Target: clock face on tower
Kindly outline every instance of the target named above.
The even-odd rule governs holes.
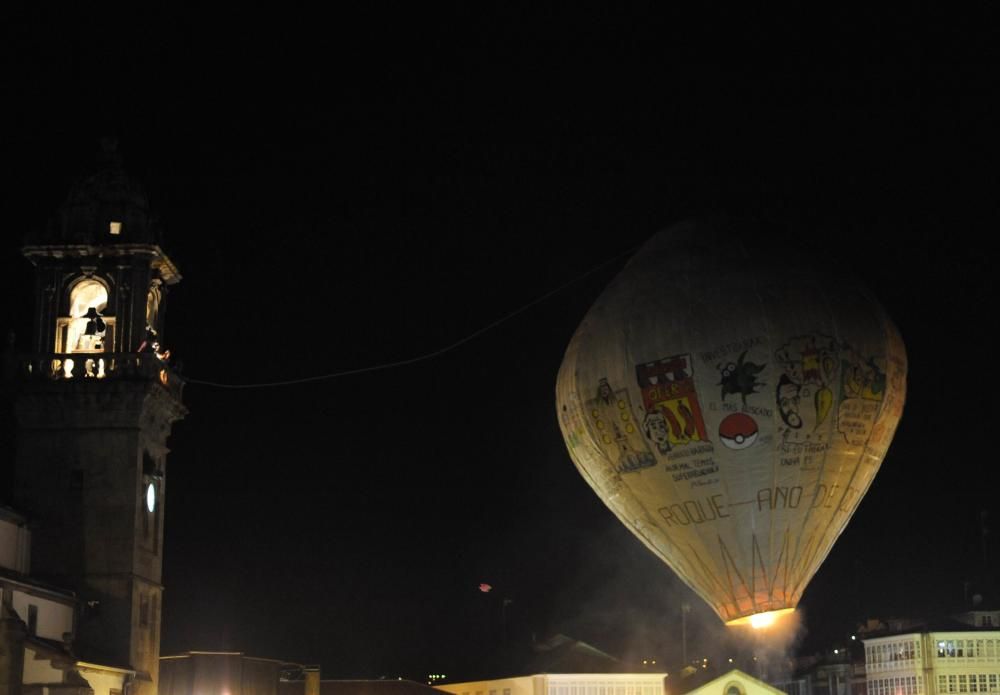
[[[150,482],[146,487],[145,502],[148,512],[152,513],[155,511],[156,501],[156,488],[154,482]]]

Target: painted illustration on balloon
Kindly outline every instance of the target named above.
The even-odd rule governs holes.
[[[739,395],[743,406],[747,406],[747,396],[759,393],[759,389],[767,384],[757,379],[767,364],[757,364],[751,361],[746,361],[747,350],[744,350],[739,356],[736,361],[716,366],[720,373],[721,399],[725,402],[728,395]]]
[[[842,383],[840,391],[841,398],[838,410],[838,431],[843,435],[846,442],[855,445],[864,445],[869,439],[886,391],[886,374],[883,360],[872,357],[865,359],[852,350],[846,348],[841,357],[841,367]]]
[[[620,473],[630,473],[654,466],[656,461],[633,420],[631,404],[626,389],[613,390],[606,378],[600,378],[596,397],[588,401],[587,406],[594,426],[597,430],[600,440],[612,454],[614,468]]]
[[[755,420],[750,416],[744,413],[731,413],[722,420],[719,427],[719,440],[726,447],[733,450],[740,450],[748,448],[756,443],[759,433],[759,428]]]
[[[560,421],[566,443],[578,458],[588,461],[588,469],[593,476],[592,484],[610,498],[618,494],[622,487],[621,476],[612,463],[601,451],[588,433],[580,407],[582,401],[574,394],[573,398],[566,401],[560,409]]]
[[[825,426],[831,413],[834,398],[831,386],[836,386],[840,367],[839,352],[836,341],[831,337],[817,333],[792,338],[781,346],[775,353],[776,361],[783,370],[778,382],[775,393],[778,410],[783,425],[778,429],[784,441],[789,442],[799,441],[824,442],[828,436]]]
[[[706,429],[695,387],[689,355],[677,355],[635,366],[635,370],[647,416],[658,413],[667,424],[667,440],[672,447],[707,440]]]
[[[666,454],[672,450],[671,437],[671,428],[662,410],[658,408],[651,411],[647,411],[642,424],[643,432],[647,438],[652,442],[659,453]]]

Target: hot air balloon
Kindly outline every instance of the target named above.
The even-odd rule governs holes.
[[[806,586],[845,527],[881,465],[903,409],[907,363],[903,341],[885,312],[860,283],[824,271],[808,255],[792,258],[782,251],[757,252],[728,221],[686,222],[655,236],[636,254],[588,312],[568,346],[557,380],[557,415],[570,456],[586,481],[622,522],[713,608],[725,623],[763,625],[796,607]]]

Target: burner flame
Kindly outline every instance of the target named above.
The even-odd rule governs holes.
[[[764,629],[773,626],[779,618],[793,612],[795,608],[785,608],[782,609],[757,613],[727,622],[727,626],[735,626],[750,625],[753,629],[758,630]]]

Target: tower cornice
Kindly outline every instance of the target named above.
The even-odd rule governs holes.
[[[159,272],[161,278],[170,286],[183,279],[177,267],[158,244],[125,244],[103,245],[75,244],[35,244],[22,247],[22,254],[34,264],[38,265],[38,259],[108,258],[145,257],[150,259],[152,267]]]

